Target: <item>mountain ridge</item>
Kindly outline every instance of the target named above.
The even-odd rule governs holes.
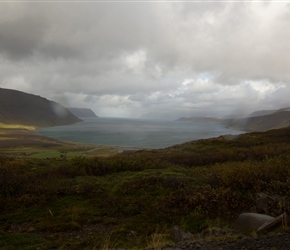
[[[0,123],[9,124],[13,124],[30,125],[38,127],[47,126],[51,126],[64,125],[73,124],[82,120],[74,115],[67,109],[58,103],[49,100],[43,97],[37,95],[31,94],[16,90],[0,88]]]
[[[241,129],[245,131],[251,132],[254,131],[265,131],[273,129],[277,129],[284,128],[290,126],[290,111],[277,111],[268,115],[260,116],[245,118],[234,120],[228,122],[228,126]]]
[[[246,117],[222,119],[211,117],[197,117],[185,118],[183,117],[178,119],[177,121],[182,121],[200,123],[223,124],[228,127],[244,131],[251,132],[257,131],[259,132],[274,129],[286,128],[286,127],[290,126],[290,107],[286,107],[278,110],[266,110],[256,111],[250,114]],[[234,117],[236,116],[231,116]]]

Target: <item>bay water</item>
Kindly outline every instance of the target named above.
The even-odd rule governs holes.
[[[211,124],[175,121],[152,120],[142,119],[108,118],[82,118],[84,121],[71,125],[41,128],[37,130],[40,134],[62,140],[103,145],[143,148],[163,148],[193,140],[209,138],[227,134],[237,135],[243,132],[231,129],[230,129],[221,124]]]

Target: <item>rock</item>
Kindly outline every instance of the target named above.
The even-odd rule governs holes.
[[[197,233],[193,235],[194,240],[195,239],[198,239],[203,238],[204,234],[204,231],[199,232],[201,233]]]
[[[283,200],[285,200],[284,198],[278,195],[273,195],[271,196],[264,193],[258,193],[256,199],[256,211],[259,213],[272,214],[270,215],[277,216],[280,212],[281,214],[281,204]]]
[[[201,245],[197,243],[195,246],[196,248],[200,249],[201,247]]]
[[[172,238],[175,243],[177,243],[183,240],[182,239],[181,231],[178,226],[174,226],[172,232]]]
[[[204,237],[211,236],[218,236],[226,234],[224,233],[226,232],[222,229],[217,227],[212,227],[210,228],[209,228],[205,230],[204,231],[203,235]]]
[[[225,239],[221,241],[220,240],[212,239],[210,240],[208,239],[188,244],[181,243],[173,246],[168,246],[167,248],[163,248],[163,250],[184,250],[182,249],[191,250],[242,250],[240,249],[249,250],[272,250],[276,249],[283,250],[290,250],[290,233],[281,233],[283,234],[264,236],[266,235],[260,235],[255,238],[246,236],[242,236],[242,238],[235,238]]]
[[[278,216],[271,221],[267,222],[266,222],[261,226],[258,228],[257,232],[260,233],[265,233],[270,231],[278,227],[283,226],[287,226],[288,222],[288,217],[286,213],[284,213],[279,216]]]
[[[240,214],[235,224],[235,229],[240,232],[247,233],[245,232],[257,231],[263,224],[271,221],[276,218],[271,216],[263,214],[253,213],[244,213]]]
[[[256,199],[256,206],[258,213],[261,209],[261,211],[266,213],[268,208],[269,198],[269,196],[267,194],[263,193],[258,193]]]
[[[189,232],[183,232],[182,235],[182,239],[185,240],[191,240],[193,238],[193,234]]]
[[[176,243],[189,240],[193,239],[194,235],[188,232],[183,232],[185,231],[180,230],[178,226],[174,226],[173,229],[172,234],[172,238],[175,243]]]

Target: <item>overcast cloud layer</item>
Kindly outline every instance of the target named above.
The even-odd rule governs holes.
[[[267,109],[276,109],[290,106],[290,4],[278,2],[253,3],[233,2],[201,3],[187,2],[107,2],[61,2],[57,3],[39,2],[0,3],[0,87],[16,89],[35,94],[60,102],[63,106],[84,107],[92,108],[98,116],[106,116],[177,119],[182,116],[210,116],[221,117],[234,113],[249,113],[256,110]]]

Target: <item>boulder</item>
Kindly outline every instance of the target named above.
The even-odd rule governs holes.
[[[288,225],[288,217],[286,213],[283,213],[272,220],[268,222],[266,222],[261,226],[258,228],[257,232],[260,233],[266,233],[276,228],[283,226],[283,227],[287,227]]]
[[[271,200],[269,195],[268,195],[264,193],[258,193],[256,197],[256,205],[257,211],[267,212],[268,208],[268,205]]]
[[[193,239],[194,235],[188,232],[183,232],[185,231],[180,230],[178,226],[174,226],[173,228],[172,235],[173,241],[176,243],[189,240]]]
[[[276,216],[280,214],[281,212],[281,204],[284,199],[281,196],[277,195],[271,195],[271,196],[264,193],[258,193],[256,197],[256,211],[259,213],[263,213],[270,214],[274,216]]]
[[[235,224],[235,229],[240,232],[244,233],[253,231],[257,231],[263,224],[271,221],[275,219],[274,217],[268,215],[255,213],[244,213],[240,214]]]

